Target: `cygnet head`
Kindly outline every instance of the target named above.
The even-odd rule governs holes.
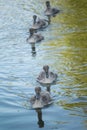
[[[36,22],[37,16],[35,15],[33,15],[34,25]]]
[[[46,65],[44,67],[43,65],[43,70],[47,73],[49,71],[49,67],[50,66]]]
[[[41,87],[35,87],[36,99],[40,100],[38,99],[40,99]]]
[[[50,1],[46,1],[46,5],[48,9],[50,6]]]

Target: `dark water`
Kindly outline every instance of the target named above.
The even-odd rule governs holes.
[[[61,10],[60,14],[53,18],[52,19],[50,26],[46,29],[40,32],[46,39],[41,43],[36,45],[36,52],[37,52],[36,56],[32,56],[31,49],[31,45],[27,44],[26,39],[28,36],[28,30],[30,26],[31,28],[32,22],[32,15],[36,14],[41,17],[44,18],[43,12],[45,7],[45,0],[0,0],[0,130],[31,130],[29,129],[35,130],[39,129],[39,125],[43,125],[42,121],[38,126],[38,118],[36,110],[31,110],[29,104],[29,99],[34,92],[34,87],[40,85],[36,82],[36,78],[41,70],[44,64],[48,64],[51,70],[55,71],[59,75],[58,80],[56,85],[51,85],[51,94],[54,98],[54,104],[42,110],[42,116],[44,123],[44,127],[41,129],[48,130],[87,130],[87,69],[87,0],[50,0],[53,5],[57,7]],[[41,114],[41,112],[38,113]]]

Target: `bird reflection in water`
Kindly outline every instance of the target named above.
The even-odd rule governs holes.
[[[50,91],[51,85],[46,85],[46,88],[49,93],[50,93]]]
[[[36,56],[36,50],[35,43],[33,43],[31,44],[31,48],[32,52],[31,50],[32,56]]]
[[[39,129],[40,128],[44,127],[44,122],[42,118],[42,112],[41,108],[37,108],[39,109],[36,109],[38,120],[37,124],[39,125]]]
[[[47,16],[48,20],[48,24],[52,23],[51,22],[51,16]]]

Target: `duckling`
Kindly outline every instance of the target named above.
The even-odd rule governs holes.
[[[59,10],[56,8],[51,8],[50,1],[46,1],[46,8],[45,12],[44,12],[46,16],[55,16],[58,12],[59,14]]]
[[[27,41],[30,43],[36,43],[41,41],[45,38],[40,34],[36,33],[35,32],[32,28],[29,29],[30,35],[28,39],[27,37]]]
[[[42,29],[47,27],[49,23],[49,20],[38,18],[38,19],[37,21],[37,16],[35,15],[33,15],[33,24],[32,28],[35,30]]]
[[[43,70],[45,70],[41,72],[37,78],[37,80],[39,83],[46,84],[50,84],[54,83],[57,79],[57,74],[54,73],[49,71],[49,67],[50,66],[46,65],[44,67],[43,65]]]
[[[42,92],[41,87],[35,87],[35,92],[36,94],[30,98],[30,103],[32,107],[32,108],[37,109],[38,108],[42,108],[46,106],[46,105],[50,105],[52,102],[52,100],[49,92],[45,91],[43,91]]]

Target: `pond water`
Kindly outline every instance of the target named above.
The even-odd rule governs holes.
[[[0,0],[0,130],[30,130],[28,129],[36,130],[41,127],[44,130],[78,130],[87,130],[87,70],[87,10],[87,0],[50,0],[52,5],[57,7],[61,10],[59,14],[51,19],[51,23],[49,27],[39,32],[46,38],[42,42],[36,45],[36,55],[32,55],[31,51],[31,47],[26,41],[29,34],[28,31],[32,24],[32,15],[36,14],[37,15],[43,18],[46,18],[43,13],[45,8],[45,0]],[[51,94],[54,99],[54,103],[50,106],[45,108],[38,112],[34,110],[30,109],[29,102],[29,98],[34,94],[34,90],[35,86],[39,86],[39,83],[36,82],[36,79],[42,68],[44,64],[48,64],[50,67],[50,69],[58,74],[58,79],[57,83],[51,86]],[[38,119],[41,114],[43,122],[38,122]],[[44,91],[47,88],[42,87]]]

